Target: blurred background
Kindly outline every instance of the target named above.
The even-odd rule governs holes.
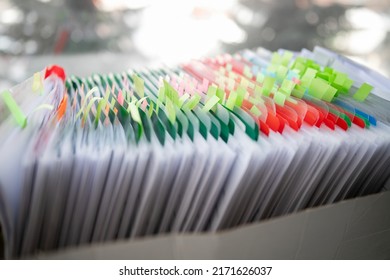
[[[56,63],[62,65],[68,74],[85,75],[100,72],[104,73],[121,71],[134,67],[158,65],[163,62],[170,64],[186,61],[191,58],[261,46],[273,50],[280,48],[299,50],[303,48],[311,49],[317,44],[344,54],[389,76],[390,72],[390,0],[248,0],[203,0],[197,1],[181,0],[145,0],[0,0],[0,90],[7,88],[20,82],[50,64]]]

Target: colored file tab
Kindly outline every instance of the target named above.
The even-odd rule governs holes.
[[[57,65],[53,65],[46,68],[44,77],[45,79],[54,74],[55,75],[62,79],[64,82],[66,77],[66,76],[65,72],[63,68]]]
[[[282,83],[281,88],[280,86],[280,91],[288,96],[290,96],[292,91],[293,90],[295,85],[293,81],[289,80],[284,80]]]
[[[140,98],[144,97],[144,80],[137,75],[136,74],[131,78],[133,78],[135,89],[138,94],[140,97]]]
[[[7,90],[2,93],[1,96],[4,102],[8,108],[15,120],[18,125],[22,128],[24,128],[25,127],[27,123],[27,119],[26,117],[12,96],[11,92]]]
[[[236,91],[231,91],[225,105],[228,109],[233,110],[233,109],[236,104],[237,96],[238,96]]]
[[[196,93],[182,106],[183,110],[193,110],[198,104],[201,98],[199,94],[197,93]]]
[[[327,91],[328,84],[323,80],[318,78],[314,78],[311,82],[309,89],[309,94],[317,98],[322,99],[323,95],[324,96],[326,89]]]
[[[367,97],[373,88],[374,87],[367,83],[363,83],[362,85],[356,92],[353,96],[354,99],[360,102],[363,102]]]
[[[43,85],[40,72],[36,72],[35,74],[34,72],[33,79],[32,90],[41,94],[43,90]]]
[[[215,95],[213,96],[211,96],[203,108],[204,111],[209,111],[214,108],[214,106],[221,100]]]
[[[286,95],[285,94],[280,92],[281,91],[276,91],[274,95],[274,99],[275,103],[281,106],[285,106],[284,105],[286,99]]]
[[[337,93],[337,89],[329,85],[328,85],[327,89],[325,91],[323,96],[323,100],[328,101],[326,102],[331,102],[336,94]]]
[[[262,94],[268,96],[269,96],[270,93],[273,87],[275,82],[275,78],[268,76],[266,76],[263,81]]]
[[[68,94],[65,94],[63,98],[58,107],[57,112],[57,119],[60,120],[61,120],[61,119],[64,115],[66,111],[67,107],[68,99]]]

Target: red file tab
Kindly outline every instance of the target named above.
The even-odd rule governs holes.
[[[53,65],[48,67],[47,67],[45,71],[45,75],[44,77],[45,79],[54,74],[56,75],[64,81],[66,77],[65,72],[63,68],[57,65]]]

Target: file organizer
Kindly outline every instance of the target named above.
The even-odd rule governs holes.
[[[8,258],[20,258],[40,252],[117,240],[133,240],[148,236],[203,232],[216,232],[266,220],[322,205],[379,192],[388,188],[390,171],[389,80],[341,56],[322,48],[296,53],[284,50],[272,53],[262,48],[191,61],[175,67],[135,70],[107,75],[97,74],[87,77],[67,76],[60,66],[50,66],[20,85],[0,93],[0,148],[3,159],[0,170],[0,216]]]

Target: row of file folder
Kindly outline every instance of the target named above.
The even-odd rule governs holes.
[[[390,145],[390,81],[377,73],[329,50],[317,47],[312,51],[291,52],[283,49],[273,53],[262,48],[189,61],[178,66],[131,70],[122,73],[94,74],[88,77],[66,76],[64,69],[56,65],[48,67],[14,88],[1,92],[0,99],[0,220],[5,240],[7,258],[20,258],[39,252],[80,245],[163,234],[191,232],[214,232],[295,212],[304,209],[381,191],[389,183]]]

